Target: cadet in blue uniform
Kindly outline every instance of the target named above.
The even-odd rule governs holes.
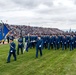
[[[70,35],[68,35],[67,37],[66,35],[67,43],[67,48],[69,48],[70,39]]]
[[[73,36],[74,40],[74,48],[76,48],[76,35]]]
[[[32,35],[31,38],[31,47],[35,48],[36,44],[37,36]]]
[[[54,49],[54,36],[52,34],[50,41],[51,39],[51,49]]]
[[[70,43],[70,51],[74,49],[74,39],[72,35],[71,34]]]
[[[18,46],[17,53],[19,56],[19,49],[21,49],[21,54],[23,54],[23,39],[21,35],[18,40]]]
[[[45,45],[45,40],[46,42],[45,37],[43,34],[41,37],[42,40],[43,38],[43,48],[47,47]]]
[[[31,37],[29,33],[26,40],[27,43],[26,50],[28,53],[28,48],[32,47],[31,46]]]
[[[65,34],[62,39],[62,50],[67,49],[67,42]]]
[[[34,47],[36,47],[37,36],[35,36],[34,39],[35,40],[34,43]]]
[[[7,59],[7,63],[11,62],[10,61],[11,54],[12,56],[13,54],[15,62],[16,60],[16,48],[15,50],[16,46],[15,43],[13,41],[12,37],[10,37],[10,47],[9,54]]]
[[[53,35],[53,49],[57,50],[56,49],[56,35]]]
[[[50,36],[47,36],[46,41],[46,45],[48,50],[49,39],[50,41]]]
[[[50,48],[53,49],[53,40],[54,42],[52,34],[48,39],[48,50],[50,50]]]
[[[42,56],[42,51],[43,45],[43,41],[40,36],[39,38],[38,36],[38,39],[36,45],[36,58],[38,58],[38,51],[40,51],[40,56]]]
[[[48,50],[50,50],[52,40],[52,36],[51,35],[48,39]]]
[[[7,40],[9,44],[9,35],[7,35]]]
[[[32,48],[33,47],[34,49],[34,36],[32,34],[30,37],[30,48]]]
[[[48,36],[45,36],[44,39],[44,46],[46,50],[48,47]]]
[[[60,46],[62,49],[62,37],[63,39],[62,35],[59,35],[60,42]]]
[[[60,40],[58,36],[56,36],[56,49],[59,49],[60,47]]]

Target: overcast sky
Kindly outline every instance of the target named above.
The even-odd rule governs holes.
[[[7,19],[7,23],[10,24],[21,24],[33,26],[38,26],[54,28],[64,29],[68,29],[73,28],[71,29],[76,29],[76,0],[0,0],[0,20],[3,20],[3,22],[6,22]]]

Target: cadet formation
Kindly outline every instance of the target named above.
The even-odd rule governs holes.
[[[76,35],[49,35],[51,36],[45,35],[39,35],[37,36],[28,34],[28,35],[24,37],[20,36],[18,39],[17,51],[16,48],[16,44],[14,42],[14,38],[10,36],[11,37],[7,37],[8,43],[10,42],[10,49],[8,54],[7,63],[11,62],[10,61],[11,54],[12,55],[13,55],[15,62],[17,59],[17,55],[22,54],[25,52],[23,51],[29,52],[29,47],[31,49],[32,48],[36,49],[36,51],[35,49],[36,53],[35,57],[38,58],[38,52],[40,52],[40,56],[41,56],[44,54],[42,53],[43,49],[50,50],[59,50],[60,49],[64,51],[65,50],[69,49],[71,51],[75,49],[76,47]]]

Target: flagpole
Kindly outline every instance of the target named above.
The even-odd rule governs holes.
[[[1,19],[2,25],[2,39],[4,35],[3,33],[4,25],[2,24],[4,24],[2,20]]]

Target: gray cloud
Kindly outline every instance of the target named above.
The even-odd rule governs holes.
[[[13,2],[23,7],[28,8],[34,8],[41,4],[44,4],[48,6],[52,6],[53,4],[52,0],[13,0]]]
[[[75,26],[76,22],[76,18],[75,14],[76,16],[76,11],[75,6],[73,7],[68,7],[71,5],[67,6],[64,6],[65,2],[63,5],[63,2],[59,2],[57,6],[54,4],[54,1],[58,1],[56,0],[6,0],[6,3],[5,0],[1,0],[3,1],[0,1],[0,19],[7,20],[9,20],[10,25],[11,23],[18,24],[18,23],[21,24],[26,24],[30,23],[31,25],[35,25],[40,26],[45,25],[49,27],[58,27],[59,24],[62,28],[61,24],[64,25],[68,25],[66,26],[72,25],[74,24]],[[71,0],[69,1],[73,1],[74,5],[76,4],[76,0]],[[40,9],[39,7],[40,5],[45,5]],[[22,15],[26,12],[29,12],[29,14],[28,13],[25,15]],[[30,18],[29,16],[26,16],[27,14],[30,15],[31,14]],[[9,12],[13,14],[12,15],[8,14]],[[19,16],[17,15],[15,14],[19,14]],[[65,1],[67,0],[62,0]],[[21,12],[22,10],[22,14]],[[21,15],[23,16],[20,16]]]
[[[76,0],[73,0],[75,5],[76,5]]]

